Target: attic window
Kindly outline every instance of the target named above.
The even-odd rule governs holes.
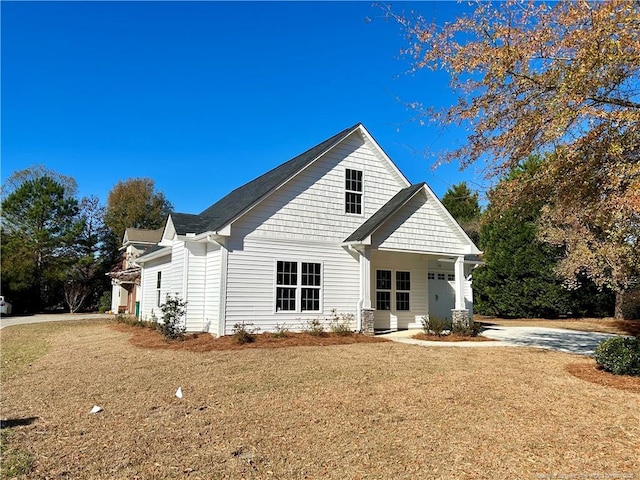
[[[353,214],[361,214],[362,212],[363,172],[360,170],[346,169],[345,180],[345,212]]]

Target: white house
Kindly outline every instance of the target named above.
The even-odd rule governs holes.
[[[137,303],[140,297],[139,292],[140,286],[141,268],[134,261],[147,250],[155,246],[161,239],[164,228],[153,230],[133,228],[127,228],[123,238],[122,247],[119,249],[122,253],[121,263],[107,274],[111,279],[112,285],[112,297],[111,312],[116,313],[137,314],[139,307]]]
[[[168,219],[159,244],[135,260],[142,267],[141,318],[161,317],[160,307],[168,294],[177,295],[187,302],[186,325],[188,331],[207,331],[217,335],[231,334],[236,322],[252,323],[264,332],[283,325],[293,330],[304,328],[307,321],[328,318],[333,310],[355,316],[355,330],[367,331],[421,327],[421,318],[430,314],[465,322],[472,314],[471,271],[481,253],[425,183],[410,184],[361,123],[333,136],[307,151],[233,191],[199,214],[172,213]]]

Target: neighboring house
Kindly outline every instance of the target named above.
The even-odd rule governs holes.
[[[160,243],[136,260],[142,267],[141,315],[143,319],[161,318],[160,307],[168,294],[177,295],[187,302],[186,325],[188,331],[208,331],[216,335],[232,334],[235,323],[249,322],[263,331],[271,331],[280,325],[295,330],[304,328],[308,321],[329,319],[333,309],[339,314],[353,314],[355,329],[368,332],[421,326],[422,317],[433,315],[466,322],[472,313],[471,271],[481,253],[425,183],[411,184],[392,162],[361,123],[357,124],[233,191],[199,214],[173,213],[169,216]]]
[[[108,273],[112,280],[112,302],[111,309],[113,313],[138,314],[136,303],[139,299],[140,278],[141,268],[133,262],[147,250],[156,245],[161,240],[164,228],[154,230],[127,228],[124,235],[122,246],[119,250],[123,253],[121,264]]]

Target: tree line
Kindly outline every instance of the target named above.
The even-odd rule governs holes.
[[[480,205],[478,192],[473,191],[463,182],[449,187],[441,201],[469,236],[483,252],[481,259],[483,263],[473,271],[474,311],[479,314],[509,318],[607,317],[615,314],[615,292],[610,288],[597,285],[585,275],[568,283],[558,271],[558,266],[565,253],[562,248],[546,243],[539,238],[540,229],[539,222],[543,206],[541,202],[524,201],[512,204],[508,210],[497,205],[495,200],[513,176],[527,175],[541,164],[537,157],[531,157],[488,193],[489,203],[483,211]]]
[[[161,227],[173,207],[162,192],[157,191],[153,180],[146,178],[133,178],[118,182],[109,193],[106,205],[102,205],[96,196],[78,198],[76,180],[40,165],[36,165],[13,173],[4,184],[2,190],[2,216],[0,226],[0,243],[2,260],[0,266],[2,294],[13,303],[13,313],[32,313],[64,309],[73,312],[85,310],[96,311],[101,303],[110,306],[111,281],[107,273],[121,262],[121,255],[119,251],[126,227],[155,229]]]
[[[442,71],[449,75],[451,89],[458,99],[441,109],[406,100],[420,121],[446,128],[453,125],[463,128],[465,139],[453,148],[438,152],[438,162],[456,162],[463,168],[480,163],[488,179],[500,185],[490,193],[490,203],[480,228],[480,243],[486,251],[486,266],[477,271],[475,283],[479,307],[521,315],[518,306],[506,303],[531,300],[531,306],[542,314],[550,305],[563,311],[577,311],[569,294],[593,288],[595,293],[615,292],[617,315],[640,317],[640,33],[640,2],[628,0],[535,2],[514,0],[503,2],[477,1],[469,4],[473,9],[452,21],[443,23],[418,12],[395,12],[391,6],[384,7],[389,17],[398,21],[406,35],[408,44],[403,53],[411,64],[410,72],[417,77],[423,71]],[[520,299],[509,292],[519,271]],[[511,250],[519,241],[521,249]],[[560,281],[568,288],[557,288]]]

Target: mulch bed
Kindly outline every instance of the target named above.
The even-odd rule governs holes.
[[[636,393],[640,393],[640,377],[624,375],[616,375],[599,368],[593,359],[588,362],[571,363],[565,366],[565,370],[572,375],[583,380],[596,384]]]
[[[217,338],[208,333],[187,334],[181,339],[168,341],[156,330],[123,324],[115,324],[110,327],[117,331],[131,334],[130,343],[140,348],[163,349],[199,352],[269,348],[278,348],[302,346],[320,346],[345,345],[359,343],[376,343],[389,341],[385,339],[360,334],[340,335],[327,332],[321,335],[312,335],[308,333],[296,333],[290,332],[280,338],[268,333],[256,334],[254,342],[241,344],[231,336],[225,336]]]

